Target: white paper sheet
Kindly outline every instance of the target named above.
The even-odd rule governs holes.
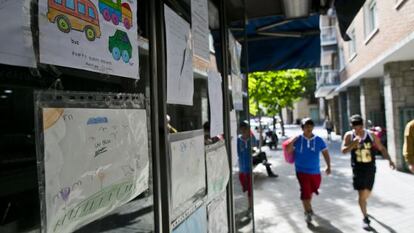
[[[236,41],[230,30],[229,32],[229,42],[231,61],[231,69],[233,74],[240,75],[241,73],[240,67],[241,54],[241,50],[242,48],[240,43]]]
[[[29,67],[36,67],[36,63],[32,40],[32,35],[30,27],[30,0],[0,0],[0,63],[4,64]]]
[[[222,91],[221,78],[221,74],[211,70],[208,74],[208,90],[210,109],[211,120],[210,125],[210,133],[211,137],[219,135],[223,133],[223,102]]]
[[[237,133],[238,123],[237,119],[236,112],[237,111],[233,110],[231,111],[230,112],[230,117],[231,137],[231,141],[232,149],[231,147],[232,158],[232,162],[233,168],[235,165],[236,167],[238,163],[237,148]]]
[[[69,0],[65,1],[59,0],[39,0],[39,30],[40,62],[43,63],[75,68],[136,79],[139,79],[138,35],[137,22],[137,0],[97,0],[79,1]]]
[[[178,217],[182,210],[186,210],[179,207],[186,207],[185,205],[188,201],[192,201],[195,196],[205,196],[206,180],[204,145],[204,135],[200,135],[194,137],[182,140],[171,142],[171,179],[172,187],[171,194],[172,200],[173,218]]]
[[[229,180],[230,172],[229,165],[228,156],[224,142],[223,140],[206,148],[207,152],[206,154],[207,174],[208,199],[211,200],[218,196],[221,193],[225,191]]]
[[[164,7],[165,18],[166,34],[167,58],[167,103],[172,104],[192,105],[193,103],[194,84],[192,62],[193,58],[192,37],[189,23],[182,18],[166,5]]]
[[[220,196],[210,203],[207,208],[208,208],[208,233],[228,233],[228,222],[227,209],[226,194],[224,191]]]
[[[232,92],[233,106],[235,110],[243,111],[243,103],[242,84],[242,80],[240,76],[238,75],[232,74]]]
[[[60,233],[71,232],[75,229],[105,215],[115,208],[128,202],[148,188],[149,170],[148,141],[146,111],[139,109],[112,109],[44,108],[43,113],[45,186],[46,232]]]
[[[191,0],[192,24],[192,31],[194,42],[194,54],[208,61],[210,60],[209,40],[209,36],[210,30],[209,32],[208,11],[208,0]]]

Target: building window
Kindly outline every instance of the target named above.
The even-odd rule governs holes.
[[[342,71],[345,67],[344,51],[343,47],[340,47],[339,50],[339,71]]]
[[[351,61],[356,54],[356,42],[355,29],[352,29],[349,34],[350,39],[351,39],[348,44],[349,48],[349,58]]]
[[[377,8],[376,1],[374,0],[370,0],[372,1],[368,1],[368,5],[366,5],[365,12],[365,37],[367,37],[371,35],[376,28],[377,30],[378,25],[377,24]]]
[[[62,0],[54,0],[55,3],[61,5],[62,4]]]

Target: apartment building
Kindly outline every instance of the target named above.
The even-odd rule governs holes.
[[[318,79],[317,96],[327,102],[327,112],[332,113],[336,117],[337,131],[342,134],[349,129],[348,119],[351,114],[361,114],[365,120],[370,120],[374,125],[383,126],[387,131],[387,145],[389,153],[397,162],[397,167],[402,170],[405,165],[402,158],[403,131],[406,122],[414,118],[414,0],[367,0],[347,30],[350,41],[345,41],[336,35],[337,42],[332,56],[326,55],[326,49],[322,51],[322,60],[331,57],[330,67],[333,74],[327,75],[329,69],[323,65]],[[322,33],[333,24],[322,25],[322,19],[321,24]],[[336,67],[339,71],[335,77]]]

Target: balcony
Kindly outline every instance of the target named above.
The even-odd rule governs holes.
[[[324,97],[326,96],[340,84],[340,81],[339,74],[338,70],[330,70],[322,69],[322,70],[316,73],[316,80],[317,78],[316,84],[316,88],[315,97],[318,98]]]
[[[326,46],[333,45],[337,44],[336,29],[336,27],[332,26],[326,26],[328,27],[323,27],[322,26],[320,35],[321,39],[321,46]]]

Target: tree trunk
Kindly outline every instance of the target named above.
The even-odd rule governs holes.
[[[285,136],[285,134],[284,121],[282,111],[283,110],[279,111],[279,115],[281,120],[281,124],[282,136]]]
[[[259,135],[259,144],[258,146],[259,152],[262,152],[262,149],[261,149],[263,142],[262,131],[261,116],[261,111],[259,107],[259,131],[258,129],[259,133],[258,131]]]

